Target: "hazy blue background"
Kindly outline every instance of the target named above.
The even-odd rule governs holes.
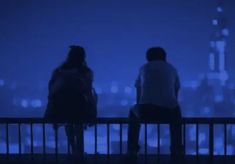
[[[67,53],[69,44],[80,44],[86,48],[88,57],[88,64],[94,69],[96,82],[99,85],[105,85],[113,80],[118,82],[132,84],[136,76],[138,68],[144,61],[144,57],[147,47],[158,45],[165,47],[169,55],[169,59],[178,69],[183,82],[197,79],[198,74],[208,70],[207,64],[210,36],[213,30],[211,22],[216,15],[216,0],[39,0],[0,0],[0,78],[5,80],[33,86],[46,85],[54,68],[63,61]],[[235,51],[235,34],[233,30],[235,26],[235,0],[225,0],[225,15],[227,15],[230,32],[228,45],[227,66],[231,76],[234,76],[234,72],[235,56],[233,55]]]
[[[216,16],[216,0],[0,0],[0,117],[22,117],[43,116],[47,102],[47,84],[53,69],[64,60],[67,54],[69,45],[74,44],[80,44],[86,48],[89,66],[95,71],[95,85],[99,88],[109,88],[108,92],[99,95],[99,116],[127,117],[129,108],[134,102],[135,94],[130,86],[134,83],[139,68],[145,61],[145,53],[147,48],[151,46],[161,46],[165,48],[169,56],[169,61],[175,65],[179,72],[182,83],[197,80],[199,75],[208,71],[208,56],[210,48],[209,42],[214,29],[212,21]],[[234,86],[225,88],[221,92],[209,92],[207,87],[203,87],[185,89],[181,101],[183,116],[230,116],[235,116],[234,108],[235,102],[234,95]],[[224,13],[228,20],[228,27],[230,31],[226,56],[226,67],[230,76],[234,82],[235,50],[235,0],[225,0]],[[235,154],[234,140],[235,136],[235,127],[230,125],[227,144],[228,154]],[[188,127],[187,138],[190,142],[186,144],[190,149],[191,153],[196,151],[192,143],[196,143],[195,126]],[[223,133],[216,130],[215,145],[216,153],[222,154]],[[103,128],[98,135],[102,144],[100,150],[106,151],[106,140],[103,135],[107,133]],[[200,145],[208,145],[207,132],[199,131],[199,137]],[[19,151],[16,146],[17,138],[14,142],[10,144],[10,152]],[[85,144],[89,149],[93,146],[90,138],[85,137],[89,142]],[[36,136],[41,136],[40,127],[35,127]],[[0,145],[5,145],[5,140],[0,135]],[[163,140],[162,145],[169,148],[169,142]],[[5,146],[0,146],[0,152],[6,152]],[[199,153],[206,152],[210,149],[199,149]],[[111,125],[111,130],[117,132],[117,127]],[[24,145],[26,152],[29,145],[27,141]],[[42,140],[36,138],[37,142],[42,144]],[[50,133],[46,135],[53,137],[54,133]],[[116,83],[120,84],[119,93]],[[28,125],[25,130],[30,131]],[[64,149],[68,146],[64,142]],[[169,135],[166,130],[161,135],[165,133]],[[18,135],[12,135],[13,139]],[[48,144],[49,148],[53,146]]]

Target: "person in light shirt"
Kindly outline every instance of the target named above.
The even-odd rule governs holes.
[[[178,94],[180,87],[180,83],[178,74],[176,69],[171,64],[167,62],[166,53],[164,49],[160,47],[153,47],[148,49],[146,55],[147,62],[140,68],[139,73],[137,77],[135,85],[137,93],[136,100],[136,104],[130,109],[129,113],[129,117],[130,121],[128,129],[128,154],[133,155],[137,155],[139,148],[140,148],[138,144],[140,127],[139,120],[167,120],[170,122],[171,144],[171,149],[170,147],[172,157],[178,157],[183,153],[182,141],[181,122],[180,124],[181,117],[181,113],[179,105],[177,100]]]

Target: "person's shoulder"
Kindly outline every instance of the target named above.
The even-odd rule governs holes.
[[[148,63],[145,63],[141,65],[140,68],[141,69],[142,69],[148,66]]]
[[[63,78],[65,79],[71,77],[76,76],[81,73],[77,70],[79,69],[73,68],[71,68],[63,67],[63,65],[58,67],[53,71],[53,77],[58,77]]]
[[[168,63],[164,61],[158,60],[154,61],[152,61],[147,63],[145,67],[148,68],[148,67],[153,68],[160,68],[165,69],[166,67],[170,67],[172,66],[168,65]]]
[[[150,61],[152,62],[148,62],[144,64],[140,67],[140,71],[142,71],[149,70],[149,69],[157,67],[157,68],[160,67],[161,67],[161,62],[157,61]]]
[[[92,69],[88,67],[87,66],[86,70],[87,68],[86,75],[89,79],[93,81],[94,78],[94,74]]]
[[[142,73],[148,70],[150,66],[150,63],[148,62],[146,63],[145,63],[139,67],[139,73]]]
[[[85,68],[88,73],[93,74],[93,71],[90,67],[86,66]]]
[[[173,64],[167,62],[167,65],[169,69],[173,72],[174,72],[174,74],[178,75],[178,72],[176,68]]]
[[[61,66],[60,66],[56,68],[55,68],[52,73],[52,76],[58,76],[60,74],[62,69],[61,70]]]
[[[168,67],[172,69],[176,70],[175,66],[172,64],[168,62],[165,62]]]

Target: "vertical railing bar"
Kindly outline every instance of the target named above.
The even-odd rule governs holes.
[[[54,128],[55,134],[55,150],[56,160],[58,157],[58,125],[59,124],[55,123],[55,130]]]
[[[69,139],[67,139],[67,154],[71,154],[70,143],[69,144]],[[68,136],[67,135],[67,137],[68,137]]]
[[[122,139],[123,141],[122,136],[122,123],[118,124],[120,125],[120,156],[122,153]]]
[[[214,152],[214,131],[213,127],[214,129],[213,123],[209,123],[209,153],[211,160],[213,158]]]
[[[184,123],[183,126],[183,140],[184,152],[186,156],[186,123]]]
[[[160,124],[157,124],[157,144],[158,148],[157,146],[157,153],[159,159],[160,156]]]
[[[95,153],[97,156],[97,122],[95,125],[95,130],[94,128],[95,132]]]
[[[47,154],[46,153],[46,139],[45,126],[45,122],[43,122],[42,124],[42,128],[43,142],[43,155]]]
[[[71,154],[70,145],[69,140],[67,140],[67,154]]]
[[[107,152],[109,158],[110,152],[110,125],[111,124],[107,123]]]
[[[6,123],[6,149],[7,157],[9,154],[9,125],[10,124]]]
[[[145,138],[144,145],[144,149],[145,159],[147,156],[147,123],[144,123],[145,127],[144,129],[145,129],[144,137],[145,135],[144,140]]]
[[[199,156],[199,126],[197,122],[196,124],[196,153],[197,159]]]
[[[224,123],[224,155],[227,156],[227,125],[228,124]]]
[[[22,153],[21,148],[22,147],[21,142],[21,123],[19,123],[18,126],[18,136],[19,148],[18,146],[19,150],[19,154],[21,154]]]
[[[69,138],[68,134],[66,134],[67,136],[67,154],[71,155],[69,154],[71,154],[71,150]],[[66,130],[67,126],[74,126],[71,124],[65,124],[65,128]]]
[[[30,148],[31,152],[31,155],[34,154],[33,146],[34,148],[33,141],[33,123],[30,123],[30,136],[31,150]]]

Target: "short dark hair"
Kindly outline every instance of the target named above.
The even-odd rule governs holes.
[[[72,45],[71,47],[70,45],[70,49],[67,57],[67,62],[76,63],[83,63],[85,61],[86,55],[84,48],[80,46],[76,45]]]
[[[165,50],[163,48],[159,47],[152,47],[148,49],[146,55],[147,62],[148,61],[161,60],[166,61],[166,55],[167,57]]]

